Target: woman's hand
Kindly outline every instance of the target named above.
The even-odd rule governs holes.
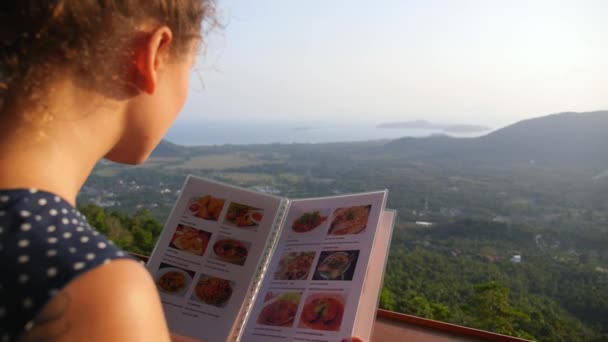
[[[350,338],[346,338],[341,341],[342,342],[364,342],[363,340],[357,337],[352,337]]]

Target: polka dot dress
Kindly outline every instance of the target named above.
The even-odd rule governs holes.
[[[116,259],[129,257],[110,241],[88,225],[83,215],[68,203],[52,193],[32,190],[0,190],[0,342],[16,340],[25,330],[32,327],[34,318],[51,298],[79,275],[98,266]]]

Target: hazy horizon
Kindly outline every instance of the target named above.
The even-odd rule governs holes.
[[[193,77],[190,96],[178,121],[219,119],[224,120],[347,121],[376,123],[424,119],[432,122],[476,124],[499,128],[524,119],[562,112],[584,112],[608,109],[608,97],[600,85],[608,83],[608,47],[603,37],[608,30],[608,3],[601,1],[516,1],[505,3],[477,1],[379,1],[375,2],[338,0],[330,2],[315,0],[304,2],[263,1],[245,2],[219,0],[221,19],[226,27],[212,34],[196,68],[197,77]]]

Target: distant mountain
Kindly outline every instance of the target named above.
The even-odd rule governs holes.
[[[458,133],[479,132],[483,132],[491,130],[491,128],[485,126],[465,124],[448,124],[434,123],[424,120],[417,120],[413,121],[399,122],[382,123],[377,125],[376,128],[395,129],[413,129],[436,130],[440,130],[446,132]]]
[[[456,124],[452,125],[449,125],[444,128],[443,127],[443,131],[450,133],[466,133],[483,132],[487,132],[491,130],[492,128],[485,126],[478,125],[460,124]]]
[[[182,156],[188,154],[188,149],[187,147],[175,144],[166,140],[162,140],[157,146],[152,153],[150,157],[175,157]]]
[[[453,138],[444,136],[424,138],[404,138],[392,141],[385,146],[388,150],[416,156],[455,158],[466,160],[500,161],[507,162],[536,162],[565,164],[582,163],[593,165],[600,165],[608,167],[608,111],[596,111],[598,112],[576,113],[572,112],[555,114],[522,121],[477,138]]]

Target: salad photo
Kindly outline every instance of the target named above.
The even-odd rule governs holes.
[[[263,218],[264,210],[252,207],[242,204],[232,202],[229,206],[225,219],[225,223],[237,227],[242,228],[253,227],[258,226],[261,222]]]

